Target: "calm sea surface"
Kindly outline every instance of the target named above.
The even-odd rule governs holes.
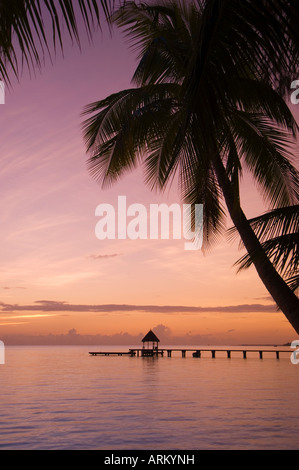
[[[253,449],[299,449],[299,365],[293,365],[290,360],[291,349],[277,361],[274,353],[267,353],[262,360],[252,351],[244,361],[241,353],[232,353],[232,359],[227,359],[224,353],[216,353],[216,359],[212,359],[210,353],[205,353],[202,358],[193,358],[190,352],[184,359],[179,352],[170,358],[104,357],[92,357],[87,354],[91,350],[108,350],[108,347],[80,347],[45,346],[21,347],[6,347],[5,364],[0,366],[1,393],[0,398],[0,449],[74,449],[149,450]],[[117,349],[126,351],[129,347],[123,346]]]

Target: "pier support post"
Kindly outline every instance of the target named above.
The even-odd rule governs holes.
[[[247,357],[247,352],[245,349],[243,352],[243,358],[246,359]]]
[[[167,357],[171,357],[172,350],[167,350]]]
[[[186,350],[182,350],[182,357],[185,358],[186,356]]]
[[[227,358],[229,358],[230,360],[231,356],[231,351],[229,350],[227,350]]]
[[[201,356],[201,351],[200,350],[196,350],[193,354],[193,357],[196,358],[200,358]]]
[[[259,351],[259,355],[260,359],[263,359],[263,351]]]
[[[276,351],[276,359],[279,359],[279,351]]]
[[[211,350],[212,356],[212,358],[215,358],[215,350]]]

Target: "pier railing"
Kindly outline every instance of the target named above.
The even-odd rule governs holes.
[[[249,353],[258,353],[260,359],[263,359],[265,353],[274,353],[276,358],[279,359],[281,353],[290,353],[290,351],[286,349],[279,349],[275,348],[271,349],[257,348],[252,349],[244,348],[183,348],[156,348],[152,349],[138,348],[130,348],[129,351],[124,352],[116,351],[99,351],[88,353],[92,356],[111,356],[109,355],[120,356],[127,355],[133,357],[154,357],[167,355],[167,357],[172,357],[172,352],[180,352],[182,357],[185,358],[187,353],[191,351],[193,358],[201,358],[203,353],[210,353],[212,358],[216,359],[216,353],[225,353],[228,359],[232,358],[232,353],[242,353],[243,358],[246,359]]]

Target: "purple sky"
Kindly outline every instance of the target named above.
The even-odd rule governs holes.
[[[102,202],[116,204],[118,195],[126,195],[130,203],[178,202],[179,198],[176,186],[162,196],[150,192],[143,182],[140,170],[132,173],[108,190],[103,191],[87,172],[85,149],[81,130],[82,110],[85,105],[129,86],[135,63],[133,54],[117,31],[112,37],[106,31],[96,34],[93,47],[84,42],[82,53],[76,48],[67,47],[64,60],[59,53],[53,66],[49,63],[31,79],[26,72],[11,91],[6,91],[6,103],[0,109],[1,157],[0,180],[1,193],[0,216],[1,257],[0,280],[0,301],[5,305],[34,306],[38,300],[82,305],[82,311],[68,312],[4,309],[0,315],[0,335],[65,333],[74,327],[79,334],[114,334],[124,330],[136,334],[158,324],[165,324],[176,334],[212,334],[225,341],[255,338],[259,335],[267,342],[272,339],[289,340],[293,332],[281,314],[273,314],[271,323],[269,313],[249,313],[243,305],[264,304],[266,309],[272,303],[253,269],[236,276],[233,264],[240,256],[237,243],[228,243],[225,237],[207,255],[183,251],[183,241],[98,241],[94,232],[96,223],[95,208]],[[98,315],[83,306],[104,304],[152,305],[218,307],[240,306],[239,311],[193,312],[154,312],[102,312]],[[249,217],[263,212],[263,204],[246,178],[243,194],[243,204]]]

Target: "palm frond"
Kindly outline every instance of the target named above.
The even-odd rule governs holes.
[[[88,37],[91,38],[94,27],[100,25],[100,19],[101,13],[108,18],[112,4],[110,0],[100,0],[101,12],[97,0],[77,0],[75,7],[72,0],[46,0],[42,2],[38,0],[2,0],[0,4],[0,73],[4,81],[11,83],[10,74],[11,72],[18,77],[25,63],[30,71],[40,67],[45,57],[45,51],[51,58],[50,47],[51,42],[55,52],[58,46],[63,51],[62,29],[64,25],[70,38],[80,45],[78,22],[79,18],[83,20]],[[49,21],[51,28],[50,34],[46,26]]]
[[[289,275],[298,271],[299,255],[299,234],[287,234],[289,235],[280,236],[267,240],[261,244],[261,252],[265,252],[270,259],[277,270],[282,273],[284,272]],[[259,256],[260,252],[256,251],[245,255],[234,264],[239,265],[239,271],[248,268],[254,263],[254,259]]]
[[[173,84],[158,84],[160,85],[128,89],[112,95],[101,101],[87,106],[82,114],[96,113],[83,123],[83,131],[87,147],[91,155],[88,164],[91,174],[104,184],[109,184],[120,177],[125,171],[134,167],[141,161],[141,157],[152,154],[151,160],[145,160],[148,174],[148,181],[154,181],[154,173],[150,175],[159,136],[161,132],[166,130],[169,123],[169,119],[175,106],[178,86]],[[158,181],[160,175],[155,175]]]
[[[299,205],[294,205],[275,209],[267,212],[260,216],[250,219],[250,223],[253,229],[261,241],[265,241],[265,240],[279,236],[283,236],[291,233],[295,233],[299,232]],[[228,233],[232,236],[236,233],[236,228],[231,228]]]
[[[235,111],[231,120],[232,130],[239,152],[240,157],[254,177],[258,184],[264,196],[270,203],[272,208],[290,205],[298,202],[299,194],[299,182],[298,171],[292,163],[295,159],[292,150],[292,146],[294,142],[291,135],[273,122],[272,123],[266,115]]]
[[[279,208],[252,219],[249,221],[258,238],[261,242],[261,246],[260,250],[246,254],[235,263],[239,271],[249,268],[260,255],[261,251],[265,252],[275,267],[284,277],[288,283],[292,284],[293,288],[296,289],[298,279],[299,259],[299,205]],[[235,235],[237,229],[233,228],[228,231],[230,238]]]
[[[159,1],[152,5],[143,3],[137,6],[134,2],[129,2],[112,15],[112,21],[123,28],[130,41],[138,52],[138,56],[140,60],[132,79],[133,83],[138,86],[143,86],[147,84],[160,82],[164,80],[171,81],[179,83],[182,78],[182,70],[184,70],[193,39],[193,34],[192,27],[196,28],[198,24],[197,20],[199,13],[192,2],[186,2],[179,0],[175,1]]]
[[[299,274],[298,274],[294,276],[293,276],[286,280],[286,281],[290,288],[293,292],[297,291],[299,288]]]
[[[139,54],[139,62],[132,79],[137,89],[115,95],[87,110],[87,114],[95,111],[96,115],[84,124],[88,152],[92,152],[90,167],[97,178],[111,182],[122,174],[122,170],[133,168],[141,158],[145,162],[146,180],[153,187],[163,188],[179,171],[183,199],[199,203],[205,201],[208,225],[218,231],[223,225],[223,213],[220,189],[216,180],[210,152],[219,152],[224,163],[236,200],[239,205],[239,185],[243,165],[249,168],[272,206],[287,205],[298,201],[298,173],[291,162],[292,154],[288,147],[297,134],[298,126],[288,107],[274,88],[279,75],[289,62],[289,52],[281,55],[288,39],[288,24],[285,10],[279,11],[281,0],[261,0],[259,7],[250,0],[242,1],[242,9],[238,0],[196,0],[188,2],[159,0],[151,4],[127,2],[112,17],[112,21],[123,29]],[[167,96],[162,87],[176,86]],[[279,24],[284,30],[276,29]]]

